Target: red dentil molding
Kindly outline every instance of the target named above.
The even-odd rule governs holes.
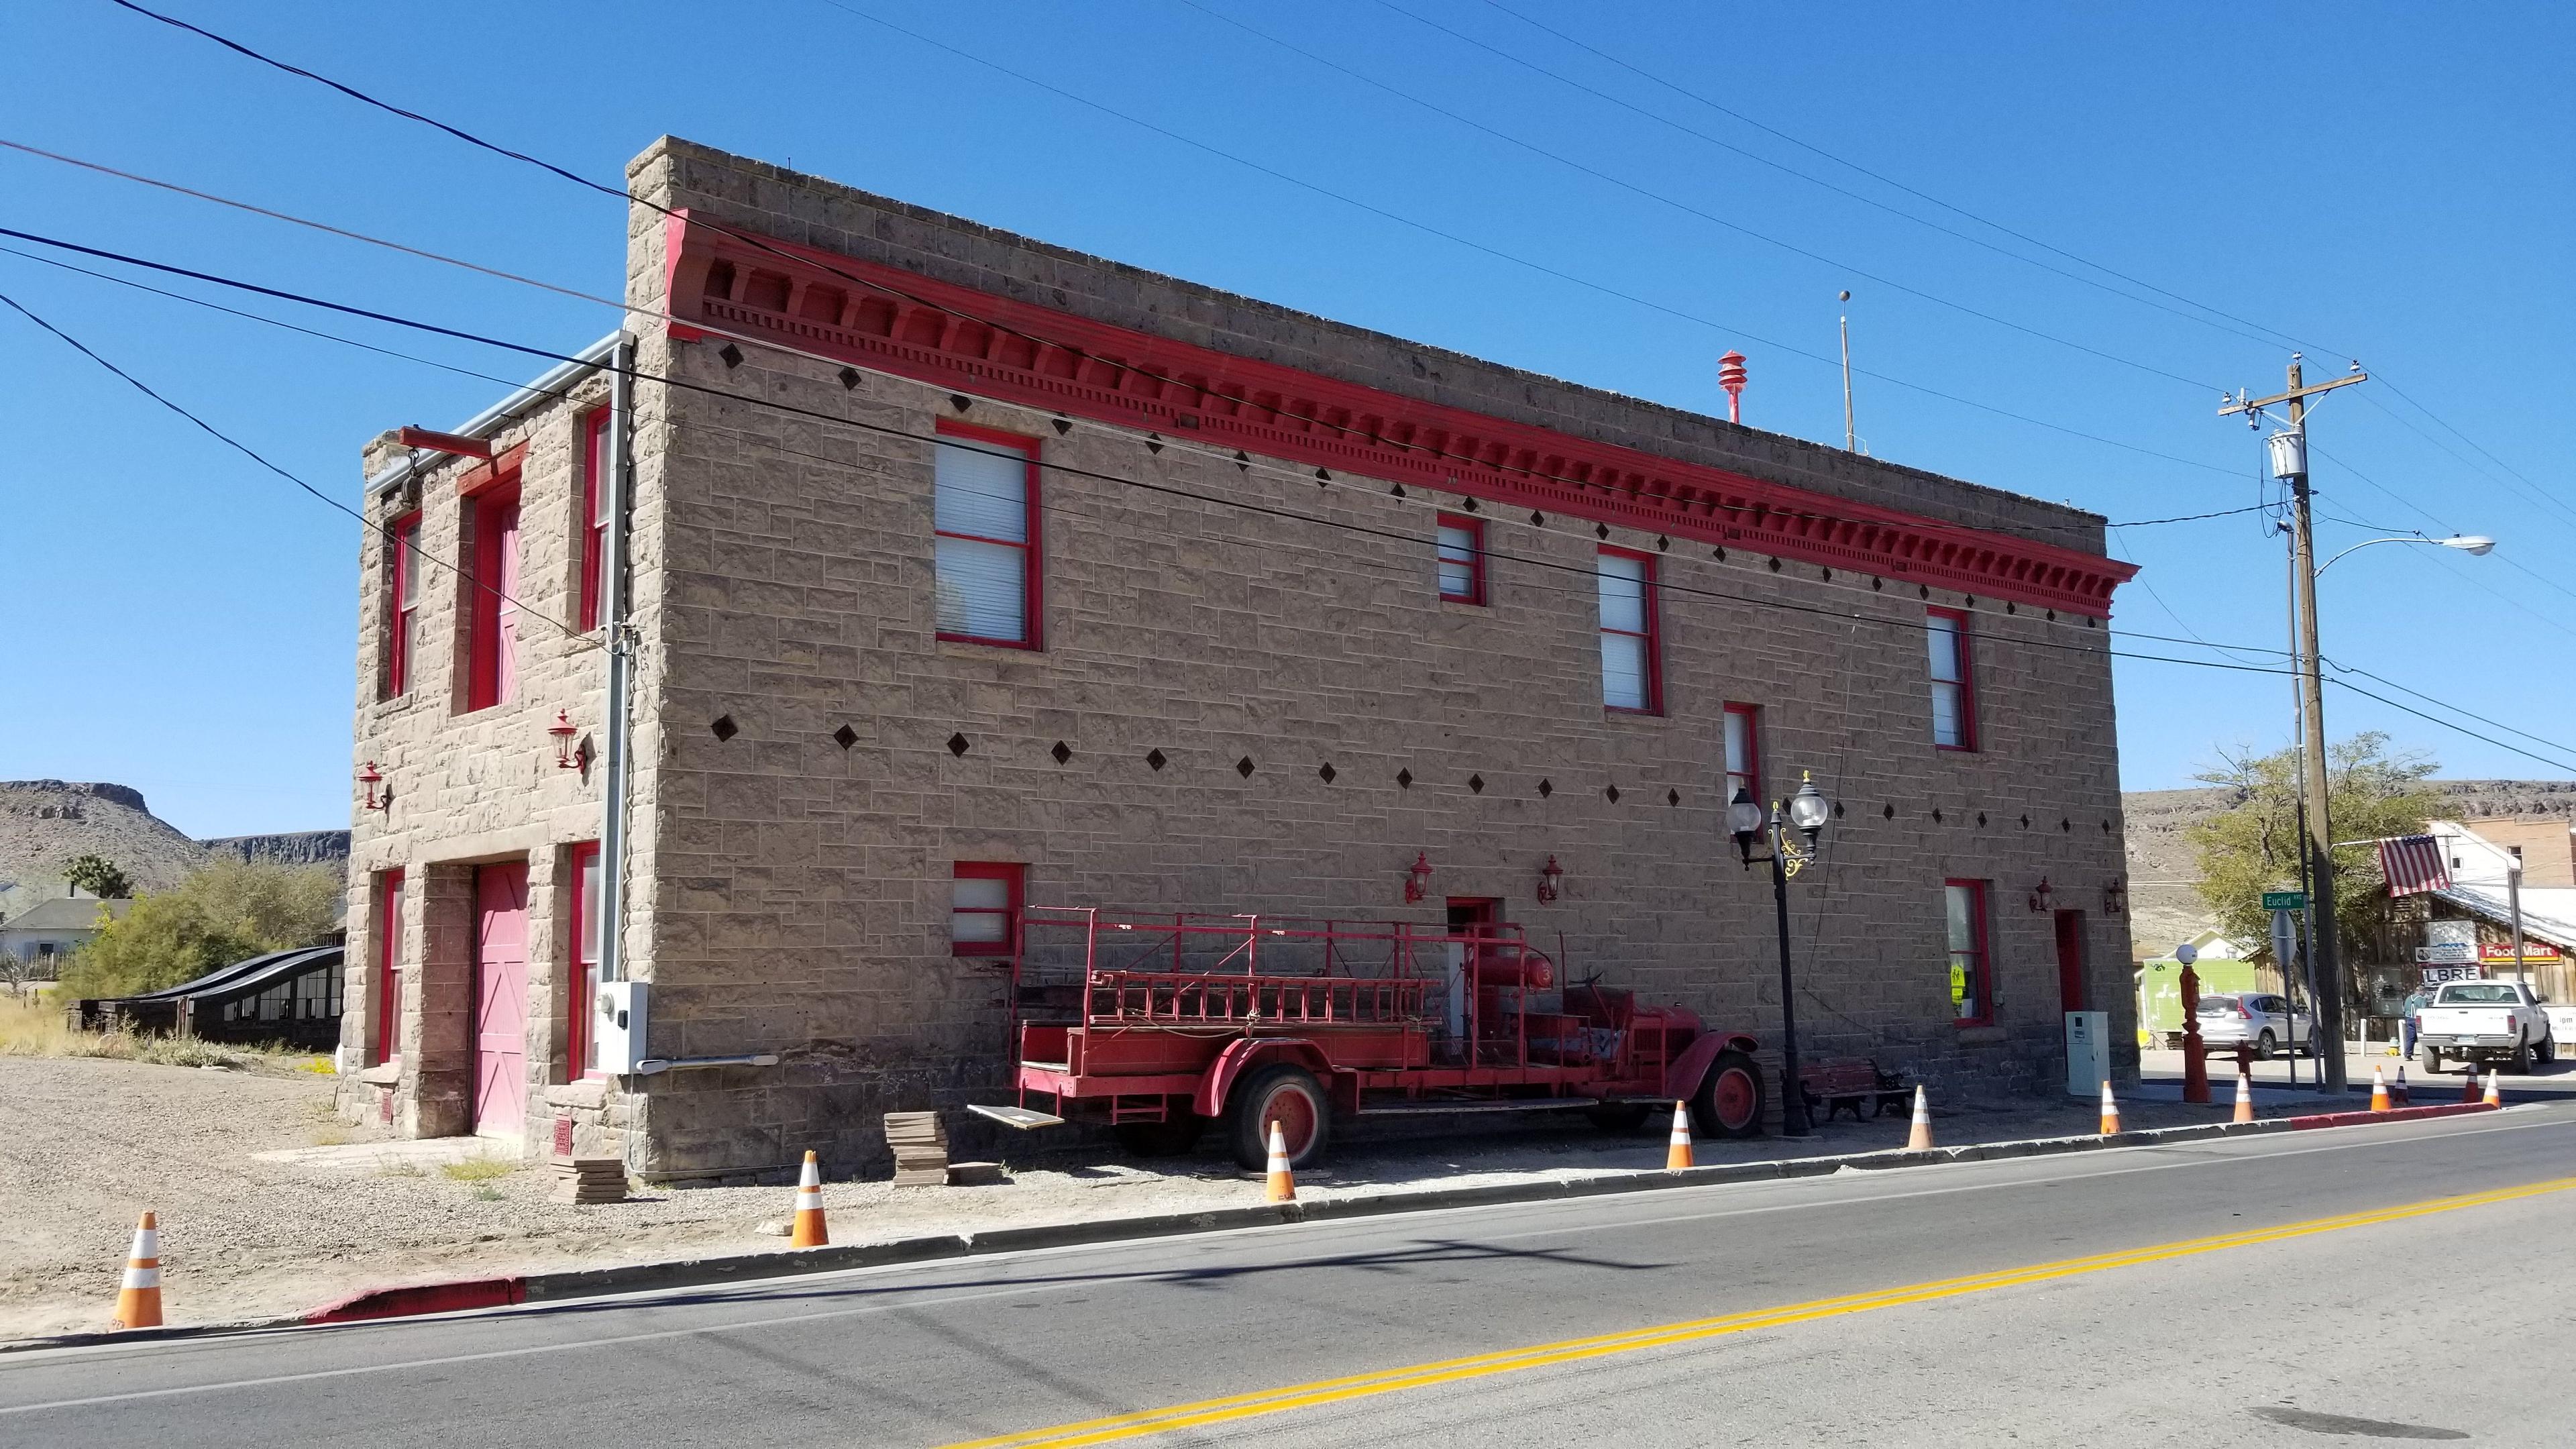
[[[1480,498],[1500,504],[2094,617],[2108,617],[2113,592],[2137,566],[2090,553],[1938,520],[1456,408],[1146,334],[879,264],[766,238],[758,248],[678,212],[666,224],[667,308],[685,341],[690,320],[960,392],[1254,454]]]

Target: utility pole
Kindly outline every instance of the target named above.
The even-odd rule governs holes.
[[[1850,452],[1857,452],[1854,419],[1847,312],[1839,317],[1840,328],[1843,394],[1846,428],[1846,449]],[[1848,289],[1840,291],[1839,300],[1847,304],[1852,297]]]
[[[2305,423],[2310,397],[2367,380],[2357,361],[2347,376],[2312,385],[2304,384],[2301,355],[2292,354],[2284,393],[2252,401],[2239,396],[2221,407],[2219,415],[2245,414],[2258,425],[2262,408],[2285,403],[2289,427],[2267,438],[2274,476],[2290,484],[2293,496],[2293,580],[2299,658],[2295,661],[2303,717],[2302,782],[2306,794],[2305,847],[2311,885],[2312,955],[2318,986],[2314,996],[2317,1039],[2335,1044],[2334,1052],[2319,1051],[2320,1082],[2327,1091],[2341,1094],[2347,1085],[2342,1023],[2346,993],[2336,916],[2315,587],[2316,572]]]

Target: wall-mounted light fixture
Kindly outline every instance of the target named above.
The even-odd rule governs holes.
[[[1418,903],[1427,897],[1432,868],[1427,857],[1427,851],[1417,853],[1417,858],[1406,874],[1404,889],[1404,898],[1407,903]]]
[[[2114,877],[2103,887],[2103,913],[2107,916],[2119,916],[2125,913],[2127,901],[2127,889],[2124,877]]]
[[[2028,908],[2031,913],[2049,913],[2054,908],[2055,900],[2053,889],[2048,878],[2044,876],[2042,880],[2031,893],[2028,899]]]
[[[370,812],[386,809],[390,802],[389,794],[380,799],[378,789],[384,778],[374,761],[368,760],[356,777],[365,788],[364,808]]]
[[[548,727],[548,734],[553,737],[556,747],[558,768],[565,769],[577,768],[579,763],[574,754],[572,745],[580,730],[568,719],[568,710],[559,710],[556,721]]]
[[[1559,899],[1564,873],[1556,858],[1551,854],[1541,870],[1535,898],[1542,903],[1552,903]]]

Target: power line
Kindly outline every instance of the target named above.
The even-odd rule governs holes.
[[[822,0],[852,16],[1137,127],[1399,225],[1603,295],[1795,356],[1839,368],[1839,359],[1764,338],[1452,233],[1183,135],[834,0]],[[426,125],[493,154],[530,164],[587,189],[669,215],[671,209],[402,107],[196,26],[155,12],[131,0],[111,0],[120,7],[201,36],[246,57],[324,86],[362,103]],[[1865,368],[1854,373],[1926,396],[2079,439],[2207,471],[2230,473],[2231,469],[2098,435]],[[1020,337],[1029,336],[1017,329],[779,248],[764,239],[697,216],[696,223],[797,264],[815,266],[851,282]]]
[[[1695,218],[1828,267],[2000,327],[2187,386],[2219,391],[2215,385],[2064,337],[1916,288],[1766,233],[1488,125],[1210,8],[1199,0],[1173,1],[1325,68],[1497,140]],[[836,0],[824,1],[844,9]]]
[[[2316,344],[2180,294],[2089,259],[1961,207],[1836,154],[1668,80],[1494,0],[1484,0],[1492,8],[1666,90],[1878,182],[2025,243],[2233,323],[2256,330],[2315,354],[2350,355],[2346,350]]]
[[[200,430],[328,506],[358,520],[361,525],[379,533],[396,546],[403,546],[389,527],[371,522],[358,510],[348,507],[161,393],[6,294],[0,292],[0,302]],[[577,629],[514,598],[446,560],[413,545],[410,553],[449,571],[464,582],[485,590],[524,613],[553,625],[585,647],[601,647]]]
[[[1199,502],[1277,517],[1288,520],[1340,529],[1358,534],[1417,545],[1423,540],[1418,535],[1302,513],[1294,510],[1238,499],[1232,499],[1166,484],[1153,483],[1041,459],[1038,466],[1061,475],[1073,476]],[[777,400],[733,392],[635,368],[621,368],[611,363],[595,363],[598,370],[608,372],[621,372],[640,380],[656,382],[711,396],[726,401],[741,403],[810,418],[816,421],[918,442],[943,443],[955,446],[975,447],[971,441],[962,442],[954,439],[944,439],[935,434],[929,435],[916,434],[891,426],[864,422],[794,405]],[[47,330],[79,350],[164,405],[179,413],[213,436],[251,457],[267,468],[292,482],[309,494],[320,499],[337,510],[359,519],[361,523],[391,537],[390,533],[381,526],[370,523],[363,515],[332,499],[294,475],[286,471],[202,421],[193,414],[137,381],[64,333],[47,323],[4,295],[0,295],[0,302],[5,302]],[[1767,599],[1708,588],[1676,583],[1660,577],[1651,586],[1659,593],[1667,592],[1693,597],[1702,597],[1778,611],[1824,617],[1844,621],[1856,625],[1865,623],[1884,628],[1910,629],[1917,626],[1910,620],[1812,605],[1805,605],[1777,599]],[[2124,658],[2150,662],[2159,662],[2226,671],[2265,674],[2280,676],[2291,674],[2292,670],[2277,667],[2186,658],[2076,643],[2064,643],[2037,637],[2013,638],[2012,643],[2022,647],[2033,647],[2085,654],[2096,654],[2110,658]],[[338,304],[303,298],[291,293],[278,292],[271,289],[258,289],[287,300],[304,301],[310,304],[367,316],[372,319],[501,347],[559,361],[581,361],[566,354],[550,353],[545,350],[486,337],[387,314],[372,313]],[[2561,763],[2491,738],[2462,726],[2384,698],[2339,679],[2333,682],[2346,689],[2431,723],[2506,750],[2511,753],[2556,767],[2569,768]],[[1588,579],[1596,577],[1593,572],[1578,565],[1489,549],[1478,549],[1482,556],[1570,575],[1579,575]],[[465,371],[447,365],[336,337],[331,334],[315,332],[279,322],[275,324],[329,340],[342,341],[374,351],[454,371]],[[2445,708],[2457,708],[2374,674],[2357,670],[2346,670],[2345,672],[2361,673],[2379,682]],[[2240,650],[2278,655],[2283,651],[2255,648],[2251,646],[2219,645],[2195,636],[2190,642],[2203,647],[2221,650]],[[855,466],[846,461],[819,454],[813,454],[771,443],[781,451],[841,467]],[[569,636],[577,638],[584,637],[563,623],[512,599],[511,601],[534,616],[554,624]],[[2550,745],[2554,748],[2567,748],[2532,735],[2472,714],[2470,717],[2518,735]],[[414,550],[417,555],[430,560],[470,581],[472,576],[441,559],[420,550]],[[2178,643],[2187,642],[2182,640],[2165,640],[2165,636],[2148,635],[2135,631],[2110,631],[2130,637]],[[217,307],[222,311],[256,320],[276,322],[276,319],[261,318],[256,314],[236,312],[232,309]],[[157,294],[185,301],[198,302],[202,299],[187,298],[180,294],[162,292],[158,289],[144,288]],[[86,269],[72,268],[86,274],[113,281],[122,280],[91,272]],[[495,588],[476,581],[478,587],[482,587],[500,597],[508,597]],[[568,391],[545,390],[549,395],[561,398],[568,396]],[[1576,591],[1570,586],[1563,586],[1558,592],[1571,597]],[[1026,456],[1015,453],[1009,456],[1016,458]],[[774,350],[793,352],[789,349],[779,348]],[[2337,664],[2336,669],[2345,670],[2344,666]],[[2457,710],[2462,714],[2471,714],[2465,710]],[[722,430],[737,432],[741,431],[727,428]],[[224,279],[209,278],[220,282]]]

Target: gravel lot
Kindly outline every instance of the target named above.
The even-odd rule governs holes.
[[[0,1057],[0,1338],[104,1327],[136,1214],[148,1207],[161,1215],[166,1311],[174,1324],[290,1313],[384,1284],[779,1248],[761,1226],[787,1216],[790,1192],[768,1187],[652,1190],[624,1204],[576,1208],[547,1201],[542,1173],[522,1169],[484,1182],[451,1179],[439,1164],[479,1150],[465,1143],[393,1144],[335,1120],[328,1076],[175,1068],[112,1060]],[[1021,1167],[1001,1186],[899,1190],[884,1182],[829,1182],[824,1193],[835,1241],[850,1242],[1036,1223],[1174,1211],[1259,1201],[1258,1178],[1209,1153],[1176,1162],[1139,1163],[1105,1151],[1097,1163]],[[1367,1124],[1338,1138],[1329,1167],[1300,1173],[1301,1196],[1659,1169],[1663,1123],[1632,1137],[1607,1138],[1570,1114],[1534,1114],[1528,1121],[1476,1121],[1462,1131]],[[2092,1131],[2089,1104],[2047,1102],[1941,1114],[1937,1132],[1945,1145]],[[1700,1146],[1702,1163],[1901,1147],[1906,1125],[1894,1118],[1856,1125],[1845,1119],[1803,1145],[1768,1139]],[[2226,1109],[2138,1103],[2123,1110],[2126,1126],[2147,1127],[2223,1117]]]

